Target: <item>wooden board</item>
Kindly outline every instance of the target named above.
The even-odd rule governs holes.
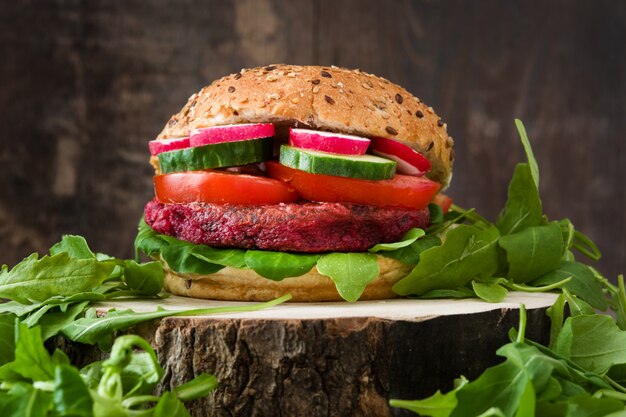
[[[463,300],[412,300],[404,299],[342,303],[289,303],[253,313],[231,313],[212,316],[174,317],[141,326],[132,330],[147,338],[156,349],[166,373],[161,390],[185,382],[201,372],[214,373],[220,381],[220,388],[209,397],[189,404],[193,416],[393,416],[409,415],[388,407],[389,398],[411,399],[430,395],[437,389],[450,389],[452,380],[462,374],[473,379],[487,367],[497,363],[496,349],[508,341],[507,331],[518,324],[519,304],[524,303],[528,310],[528,337],[545,343],[550,327],[544,310],[557,298],[554,294],[511,293],[503,302],[492,304],[473,299]],[[241,305],[237,303],[171,297],[157,303],[162,307],[172,309]],[[60,346],[79,364],[102,358],[101,353],[95,348],[60,341]],[[154,300],[126,302],[112,302],[98,307],[103,312],[110,308],[132,308],[137,311],[152,311],[157,307]]]

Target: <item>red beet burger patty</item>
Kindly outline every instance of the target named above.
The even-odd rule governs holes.
[[[157,232],[197,244],[203,244],[214,247],[227,247],[294,252],[365,251],[376,244],[398,241],[407,231],[414,227],[425,228],[429,221],[428,208],[420,210],[390,207],[385,208],[344,203],[299,203],[256,206],[200,203],[186,204],[163,204],[154,200],[145,205],[145,222]]]

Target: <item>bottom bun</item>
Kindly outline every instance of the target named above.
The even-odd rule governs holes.
[[[344,301],[336,289],[334,282],[328,277],[319,273],[315,266],[306,274],[298,277],[286,278],[281,281],[276,281],[262,277],[252,270],[227,267],[213,274],[208,275],[186,274],[179,274],[165,266],[165,289],[172,294],[189,297],[219,300],[242,301],[268,301],[289,293],[292,297],[292,302]],[[394,284],[409,273],[413,267],[394,259],[378,256],[378,262],[380,270],[379,276],[367,285],[359,300],[385,299],[399,297],[390,289]]]

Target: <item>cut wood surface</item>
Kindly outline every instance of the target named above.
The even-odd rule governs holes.
[[[438,389],[450,389],[452,380],[462,374],[474,379],[487,367],[497,363],[496,349],[508,341],[507,331],[518,324],[519,305],[524,303],[528,311],[528,338],[545,343],[549,330],[549,323],[544,310],[554,302],[555,294],[511,293],[503,302],[491,304],[474,299],[456,300],[415,300],[403,299],[341,303],[286,303],[269,309],[248,313],[232,313],[209,316],[171,317],[131,329],[149,340],[156,349],[165,372],[165,379],[159,390],[168,389],[203,372],[215,374],[220,382],[219,388],[207,398],[188,404],[193,416],[405,416],[409,413],[388,407],[389,398],[413,399],[429,395]],[[172,310],[235,305],[242,303],[191,299],[173,296],[167,299],[108,303],[99,306],[102,313],[111,308],[131,308],[137,311],[152,311],[158,306]],[[78,365],[101,358],[101,353],[95,348],[59,340],[59,344]]]

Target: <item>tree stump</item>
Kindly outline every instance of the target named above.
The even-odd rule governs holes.
[[[508,342],[507,332],[518,325],[519,305],[524,303],[528,311],[527,338],[546,343],[550,322],[544,312],[557,297],[553,294],[510,293],[504,302],[493,304],[474,299],[458,300],[419,300],[401,299],[344,303],[289,303],[257,312],[206,316],[166,318],[134,328],[132,332],[147,338],[155,348],[165,371],[165,378],[158,391],[186,382],[201,372],[215,374],[220,382],[219,388],[207,398],[188,403],[192,416],[308,416],[407,416],[412,414],[387,406],[390,398],[413,399],[428,396],[438,389],[450,390],[453,379],[462,374],[471,379],[477,377],[485,368],[501,361],[495,354],[496,349]],[[78,366],[103,357],[97,348],[60,341],[61,346]],[[173,296],[158,303],[166,309],[183,309],[240,304],[184,298]],[[131,308],[137,311],[154,311],[155,300],[129,302],[110,302],[101,306],[102,311],[112,308]]]

